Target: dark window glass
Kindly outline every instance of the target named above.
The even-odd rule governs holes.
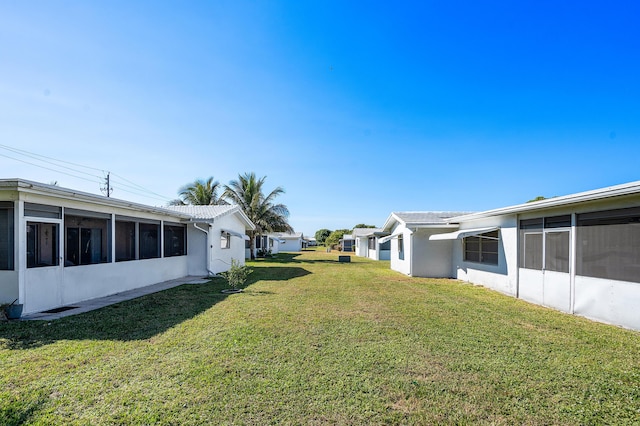
[[[12,203],[7,203],[4,205],[0,204],[0,270],[14,270],[14,211]]]
[[[368,237],[368,248],[371,250],[375,250],[376,248],[375,243],[375,239],[374,237],[370,237],[369,239]]]
[[[75,216],[65,215],[66,242],[65,259],[65,266],[71,266],[95,264],[109,262],[110,258],[109,232],[110,228],[110,220],[94,217]]]
[[[59,265],[58,250],[58,237],[59,231],[58,224],[30,222],[27,222],[27,268],[54,266]]]
[[[464,248],[464,260],[467,261],[498,265],[498,247],[499,231],[493,231],[476,236],[471,236],[464,238],[463,242]]]
[[[140,259],[158,258],[160,257],[159,224],[139,223],[139,237],[140,241],[139,254]]]
[[[520,241],[519,245],[520,267],[528,269],[541,270],[548,270],[560,272],[569,272],[570,236],[571,215],[558,216],[520,221]],[[559,230],[566,227],[566,230]]]
[[[404,248],[403,235],[398,235],[398,246],[399,258],[400,260],[404,260]]]
[[[186,254],[186,228],[181,225],[164,225],[164,257],[181,256]]]
[[[135,222],[121,221],[116,221],[115,230],[115,245],[116,261],[124,261],[135,260],[136,256],[135,252],[136,246],[135,226]]]
[[[227,232],[221,232],[221,237],[220,244],[222,249],[229,249],[230,247],[230,234]]]

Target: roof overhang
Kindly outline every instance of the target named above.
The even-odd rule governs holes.
[[[501,228],[498,226],[494,226],[490,227],[476,228],[470,229],[460,230],[452,232],[432,235],[428,239],[432,241],[439,240],[451,240],[462,239],[466,237],[478,235],[485,233],[495,231]]]
[[[379,244],[381,244],[385,243],[390,240],[396,238],[400,235],[401,235],[406,231],[410,234],[414,233],[413,232],[413,231],[409,229],[404,229],[406,230],[398,230],[390,235],[383,237],[378,240]]]

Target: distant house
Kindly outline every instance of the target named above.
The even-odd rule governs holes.
[[[342,238],[339,241],[340,246],[340,250],[344,252],[353,252],[355,249],[355,239],[353,235],[351,234],[344,234]]]
[[[271,234],[273,237],[278,239],[282,242],[280,242],[279,250],[282,252],[298,252],[302,251],[304,238],[302,232],[295,232],[293,233],[279,233]]]
[[[0,303],[9,303],[16,299],[23,304],[25,314],[43,311],[164,281],[192,275],[206,275],[226,270],[232,257],[243,262],[243,235],[246,229],[253,229],[253,225],[241,212],[230,206],[201,215],[178,209],[158,208],[20,179],[1,179],[0,184]],[[225,237],[227,248],[222,247]]]
[[[424,211],[422,212],[392,212],[381,229],[390,235],[379,239],[379,243],[390,242],[390,254],[391,268],[411,276],[450,277],[452,265],[451,254],[451,247],[445,244],[435,243],[428,239],[432,235],[457,229],[458,225],[449,223],[450,218],[463,214],[465,212],[435,211]]]
[[[274,255],[279,253],[280,249],[280,245],[286,241],[270,234],[271,235],[255,235],[255,252],[254,256],[259,257],[267,253]],[[247,258],[250,258],[250,249],[248,245],[246,247]]]
[[[355,241],[355,255],[363,257],[367,257],[374,260],[390,260],[390,241],[387,240],[380,244],[380,239],[390,234],[389,233],[379,228],[355,228],[352,233],[352,235]]]
[[[392,239],[392,268],[410,275],[429,277],[449,276],[484,286],[527,301],[596,320],[640,330],[640,316],[637,311],[640,304],[640,181],[486,211],[443,218],[440,226],[428,232],[428,242],[420,242],[421,249],[415,250],[415,244],[419,231],[392,215],[385,226],[392,230],[392,238],[403,238],[404,242],[394,244]],[[404,263],[394,260],[394,253],[404,253]],[[410,253],[406,248],[407,238],[414,247]]]

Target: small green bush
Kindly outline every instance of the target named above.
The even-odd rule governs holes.
[[[241,265],[239,261],[232,258],[231,267],[228,271],[220,273],[227,281],[230,287],[233,289],[240,287],[245,283],[248,276],[250,274],[254,271],[245,265]]]

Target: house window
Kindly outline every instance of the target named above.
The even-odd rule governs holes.
[[[224,231],[222,231],[221,234],[221,248],[224,249],[229,249],[230,247],[230,243],[231,237],[229,233]]]
[[[498,230],[474,236],[465,237],[463,241],[464,247],[464,261],[496,265],[498,264],[498,252],[499,232]]]
[[[397,242],[398,240],[398,250],[399,258],[400,260],[404,260],[404,249],[403,236],[401,233],[398,237]]]
[[[0,202],[0,270],[14,270],[14,213],[13,202]]]
[[[24,202],[24,216],[37,217],[44,218],[57,219],[61,219],[61,207],[30,203]]]
[[[640,208],[629,208],[582,214],[577,215],[577,230],[576,271],[577,275],[623,281],[640,282]]]
[[[258,249],[262,248],[262,236],[256,236],[255,239],[255,248]]]
[[[127,221],[122,221],[116,220],[115,225],[115,242],[116,262],[123,261],[136,260],[136,241],[135,222]]]
[[[569,273],[570,235],[571,219],[570,215],[531,219],[520,221],[520,267],[535,270],[546,270]]]
[[[164,256],[169,257],[186,255],[186,226],[177,224],[173,225],[164,224]]]
[[[369,237],[368,240],[368,249],[373,250],[377,249],[376,248],[375,239],[376,241],[375,237]]]
[[[141,259],[160,258],[160,225],[156,223],[139,223],[139,258]]]
[[[110,228],[109,224],[111,220],[105,219],[110,215],[95,213],[88,213],[88,216],[65,215],[66,250],[65,257],[65,266],[85,265],[109,262],[110,257],[109,232]]]
[[[27,222],[26,236],[27,242],[27,268],[31,268],[53,266],[59,265],[58,248],[58,241],[59,229],[58,224],[53,223],[31,222]]]

